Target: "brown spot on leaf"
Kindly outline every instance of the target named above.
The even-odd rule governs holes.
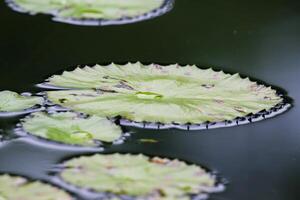
[[[245,112],[244,108],[237,106],[235,106],[234,109],[239,112],[242,113],[246,113],[246,110]]]
[[[81,94],[81,96],[88,97],[97,97],[97,95],[89,94]]]
[[[64,98],[57,100],[61,103],[66,103],[68,100]]]
[[[216,86],[213,84],[202,84],[201,86],[205,88],[210,89]]]
[[[264,99],[267,100],[272,100],[271,97],[265,96]]]
[[[28,183],[28,181],[26,179],[22,178],[17,178],[14,183],[15,185],[15,186],[19,187]]]
[[[103,76],[104,79],[109,79],[118,80],[120,79],[116,78],[106,75],[108,76]]]
[[[224,104],[224,101],[219,99],[214,99],[215,102],[219,104]]]
[[[115,87],[120,88],[122,88],[130,90],[134,90],[134,88],[128,85],[123,81],[120,81],[119,84],[115,85]]]
[[[170,162],[168,159],[158,158],[160,157],[155,157],[151,159],[151,162],[159,164],[166,164]]]
[[[161,66],[157,64],[156,64],[153,66],[157,69],[162,70],[163,69],[162,66]]]
[[[251,91],[255,91],[257,87],[257,85],[256,84],[252,84],[251,86],[250,84],[250,89]]]
[[[214,80],[218,80],[219,78],[219,74],[214,74],[213,77]]]

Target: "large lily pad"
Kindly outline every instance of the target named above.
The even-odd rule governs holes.
[[[21,177],[14,177],[7,175],[0,175],[0,199],[3,200],[71,200],[72,198],[71,196],[62,190],[60,190],[54,187],[37,181],[33,182],[29,182],[25,179]]]
[[[270,109],[284,100],[271,88],[251,81],[247,78],[242,78],[237,74],[231,75],[221,71],[217,72],[210,69],[200,69],[195,66],[188,66],[182,67],[178,65],[161,66],[154,64],[146,66],[140,63],[130,64],[124,65],[120,65],[112,64],[108,66],[103,66],[97,65],[93,67],[76,68],[73,72],[65,72],[61,75],[56,75],[50,78],[47,83],[54,86],[69,88],[74,90],[51,91],[47,93],[49,99],[55,103],[77,111],[100,116],[106,116],[110,117],[121,116],[127,119],[140,122],[145,121],[150,122],[175,123],[203,123],[208,121],[213,122],[228,120],[232,120],[238,117],[243,117],[249,114],[254,114],[260,111]]]
[[[41,105],[43,102],[43,98],[39,97],[25,96],[19,95],[18,93],[10,91],[0,91],[0,112],[18,112],[31,108],[36,105]]]
[[[40,113],[35,113],[30,116],[23,119],[22,124],[25,131],[37,136],[51,140],[68,144],[89,145],[96,145],[98,140],[106,142],[111,142],[119,138],[120,138],[122,132],[120,127],[116,125],[107,119],[96,116],[91,116],[87,118],[83,118],[79,116],[75,113],[70,112],[66,112],[50,114],[39,112]]]
[[[13,0],[12,2],[20,8],[18,9],[32,13],[38,13],[51,14],[63,19],[98,19],[113,20],[117,19],[137,17],[150,12],[163,6],[164,0],[101,0],[42,0]]]
[[[159,200],[162,199],[188,199],[189,195],[194,194],[201,194],[215,187],[216,183],[215,179],[199,166],[193,165],[189,165],[182,161],[165,159],[156,157],[151,159],[143,155],[128,155],[113,154],[111,155],[101,155],[87,156],[73,159],[65,163],[66,168],[61,175],[64,180],[81,187],[91,189],[97,192],[109,192],[115,194],[142,197]]]

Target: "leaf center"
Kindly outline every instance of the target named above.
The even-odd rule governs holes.
[[[135,94],[137,98],[142,99],[162,99],[163,97],[163,95],[157,93],[149,92],[138,92]]]

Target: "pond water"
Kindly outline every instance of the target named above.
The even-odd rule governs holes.
[[[104,149],[105,153],[138,153],[175,158],[202,165],[217,173],[228,181],[225,192],[211,195],[210,200],[267,200],[300,200],[299,188],[300,182],[300,127],[299,123],[300,111],[298,104],[300,97],[299,87],[300,63],[299,53],[300,49],[300,5],[298,1],[284,0],[242,2],[237,0],[219,1],[177,0],[174,9],[165,15],[148,21],[119,26],[91,27],[77,26],[54,22],[44,15],[32,16],[14,12],[1,1],[0,6],[1,35],[0,40],[0,90],[8,89],[20,92],[36,92],[41,91],[35,85],[50,75],[60,72],[78,64],[139,61],[143,62],[192,64],[219,69],[229,72],[238,72],[246,76],[253,77],[284,89],[293,100],[293,108],[283,114],[270,119],[235,127],[192,131],[172,129],[168,130],[147,130],[140,128],[127,128],[132,134],[126,142]],[[49,172],[49,167],[63,159],[82,154],[89,154],[102,149],[77,149],[55,145],[44,142],[40,143],[24,138],[20,138],[0,145],[0,171],[20,174],[36,179],[48,179],[44,172]],[[0,128],[4,139],[14,137],[11,131],[18,119],[13,117],[0,119]],[[140,139],[150,139],[158,142],[144,142]]]

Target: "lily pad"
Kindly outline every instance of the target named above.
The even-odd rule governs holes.
[[[47,184],[42,183],[37,181],[32,182],[28,182],[25,178],[19,177],[14,177],[7,175],[0,175],[0,199],[3,200],[72,200],[72,197],[64,191]]]
[[[220,71],[218,72],[211,69],[201,69],[195,66],[181,66],[177,65],[161,66],[156,64],[146,65],[139,63],[130,63],[125,65],[112,64],[108,66],[102,66],[98,65],[91,67],[77,68],[73,71],[53,76],[47,80],[47,84],[54,86],[68,88],[73,90],[51,91],[47,93],[48,98],[55,103],[74,110],[93,115],[112,117],[121,116],[126,119],[139,122],[143,122],[180,123],[180,124],[191,123],[199,124],[207,122],[216,122],[235,119],[235,118],[257,113],[263,110],[267,110],[284,101],[272,88],[261,85],[251,81],[247,78],[242,78],[237,74],[231,75]]]
[[[59,21],[63,21],[68,22],[68,19],[76,20],[111,20],[119,20],[133,18],[136,18],[155,11],[156,10],[161,8],[165,4],[165,0],[100,0],[42,0],[44,1],[36,0],[9,0],[11,6],[17,10],[20,10],[24,12],[28,12],[32,14],[41,13],[54,15]],[[101,25],[95,21],[94,21],[95,25]],[[92,21],[90,21],[90,25],[94,25]]]
[[[77,113],[67,112],[48,114],[39,112],[31,115],[22,120],[22,124],[25,131],[33,135],[47,139],[64,143],[69,144],[86,145],[88,146],[93,145],[97,145],[97,141],[111,142],[121,137],[122,132],[120,127],[116,125],[107,119],[96,116],[92,116],[85,118],[80,117]]]
[[[163,199],[181,199],[179,200],[189,199],[190,195],[204,193],[216,187],[216,179],[200,167],[195,165],[189,165],[182,161],[165,159],[156,157],[152,158],[142,155],[129,155],[113,154],[111,155],[103,155],[85,156],[73,159],[65,163],[66,168],[61,175],[64,180],[80,187],[91,189],[97,192],[107,192],[119,195],[127,195],[137,197],[141,197],[158,200]]]
[[[43,103],[43,99],[42,97],[24,96],[18,94],[18,93],[10,91],[0,91],[0,112],[20,112],[27,109],[34,107],[36,105],[40,105]]]

